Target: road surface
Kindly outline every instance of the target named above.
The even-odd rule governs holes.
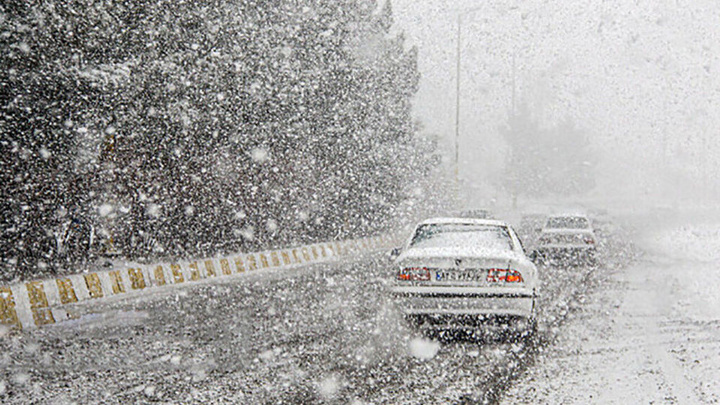
[[[432,341],[407,328],[386,292],[386,281],[391,277],[384,253],[369,254],[348,262],[319,264],[292,270],[250,274],[242,277],[155,291],[150,294],[75,307],[80,318],[26,333],[6,332],[0,343],[0,400],[7,403],[128,403],[149,402],[172,403],[351,403],[355,404],[408,403],[412,404],[497,402],[502,399],[509,382],[519,379],[551,350],[565,319],[582,307],[587,294],[597,288],[609,270],[620,268],[632,259],[632,252],[613,235],[603,238],[604,264],[597,268],[571,267],[544,268],[540,320],[541,332],[536,343],[526,344],[495,340],[460,339],[443,343]]]
[[[642,224],[634,238],[643,254],[633,266],[610,269],[603,275],[602,288],[594,290],[580,310],[560,328],[556,342],[536,359],[536,367],[531,368],[504,396],[503,403],[584,404],[715,404],[720,402],[720,275],[720,222],[709,222],[706,218],[684,218],[680,221],[655,221],[654,225]]]

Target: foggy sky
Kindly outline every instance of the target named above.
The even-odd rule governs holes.
[[[451,152],[453,147],[455,116],[455,79],[457,15],[463,13],[461,63],[460,173],[464,185],[490,183],[505,166],[506,147],[498,133],[498,127],[505,122],[511,102],[513,76],[512,59],[516,59],[515,79],[517,98],[527,101],[543,123],[550,125],[566,116],[594,133],[593,143],[600,158],[598,169],[599,194],[612,190],[649,195],[663,194],[689,184],[695,189],[713,184],[717,178],[720,125],[720,4],[712,0],[673,1],[641,0],[636,2],[587,0],[570,2],[534,0],[529,1],[393,0],[396,29],[404,31],[409,45],[418,45],[421,83],[415,102],[415,116],[425,125],[426,131],[440,135]],[[483,198],[489,197],[489,185],[474,193]]]

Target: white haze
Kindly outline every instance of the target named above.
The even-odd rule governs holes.
[[[634,201],[677,201],[718,197],[712,190],[717,182],[720,122],[720,3],[710,0],[659,2],[654,0],[626,1],[503,1],[431,0],[420,3],[412,0],[393,1],[397,29],[405,32],[409,44],[419,46],[420,88],[415,101],[415,114],[428,133],[437,134],[446,146],[452,167],[455,130],[457,15],[463,12],[461,61],[460,180],[469,197],[487,200],[498,197],[492,181],[506,169],[507,147],[497,129],[506,122],[511,105],[513,76],[512,60],[515,53],[515,86],[518,101],[527,100],[540,123],[549,126],[566,117],[593,133],[592,144],[598,160],[595,170],[597,186],[590,194],[592,198],[620,197]]]

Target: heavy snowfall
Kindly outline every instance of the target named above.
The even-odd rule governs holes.
[[[713,0],[687,2],[495,0],[4,0],[0,12],[0,403],[452,404],[711,404],[720,402],[720,103],[720,5]],[[503,229],[512,243],[461,257],[473,237],[444,238],[446,257],[411,255],[424,223],[437,232],[446,224]],[[397,296],[398,285],[433,301],[419,310]],[[501,304],[522,296],[533,303],[529,313],[508,310]],[[522,257],[491,266],[469,265],[495,261],[499,247]],[[451,265],[404,264],[407,257]],[[475,312],[483,297],[495,300],[480,314]],[[513,284],[532,286],[532,295],[518,292]],[[442,318],[442,329],[427,327]]]

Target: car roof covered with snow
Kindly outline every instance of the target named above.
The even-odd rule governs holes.
[[[557,212],[547,215],[548,218],[569,217],[579,217],[588,218],[588,216],[586,213],[579,211],[564,211],[560,212]]]
[[[501,226],[507,226],[508,224],[504,221],[492,219],[464,218],[454,217],[439,217],[435,218],[431,218],[423,221],[418,225],[435,224],[471,224],[478,225]]]
[[[553,214],[548,216],[542,231],[544,233],[594,233],[592,223],[587,215],[580,213],[571,213],[567,212],[562,214]]]

